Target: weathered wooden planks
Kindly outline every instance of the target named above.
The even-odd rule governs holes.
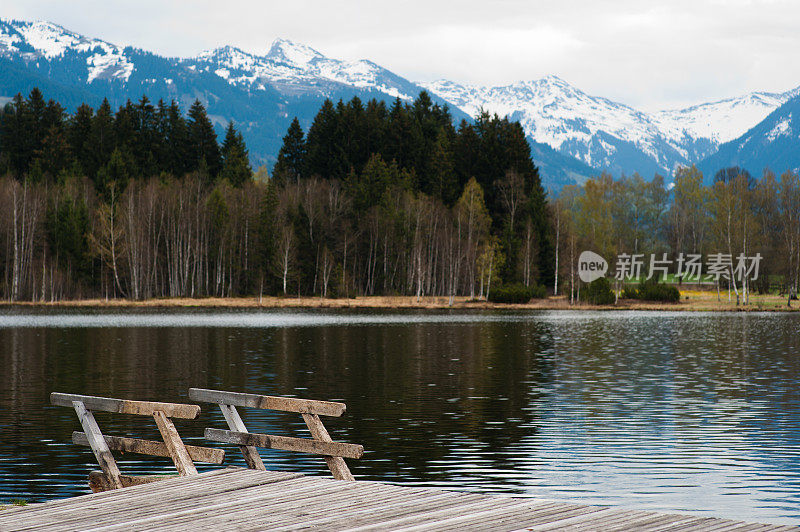
[[[115,489],[115,487],[109,478],[101,471],[93,471],[89,473],[89,487],[94,493]],[[123,487],[129,487],[158,481],[167,478],[163,475],[157,475],[135,476],[121,474],[119,478]]]
[[[259,470],[266,469],[256,447],[295,451],[323,455],[327,465],[335,479],[353,481],[353,476],[343,458],[360,458],[363,454],[363,446],[340,443],[333,441],[320,419],[319,415],[340,416],[345,412],[345,405],[341,403],[260,395],[194,388],[190,388],[189,395],[192,400],[217,403],[222,412],[230,431],[206,428],[205,437],[213,441],[237,444],[242,452],[249,468]],[[312,436],[312,440],[262,434],[249,433],[237,411],[236,406],[301,413]]]
[[[333,441],[317,414],[302,414],[304,420],[313,438],[323,442],[331,442]],[[325,456],[327,466],[336,479],[352,481],[355,479],[341,456]],[[363,447],[361,447],[359,457],[363,454]]]
[[[343,403],[293,398],[270,396],[214,390],[195,388],[189,388],[189,396],[191,400],[196,401],[230,405],[253,408],[283,411],[288,412],[313,414],[338,417],[346,411],[346,405]]]
[[[240,432],[248,432],[246,427],[235,406],[226,404],[218,404],[219,407],[231,431]],[[262,470],[266,470],[262,460],[258,451],[254,446],[250,446],[240,445],[239,447],[244,457],[247,466],[251,469]]]
[[[192,420],[201,411],[198,405],[123,400],[111,398],[59,393],[55,392],[50,395],[53,405],[73,406],[84,431],[73,433],[73,443],[90,446],[103,472],[90,477],[89,486],[95,492],[149,482],[153,479],[128,476],[123,480],[110,449],[126,452],[133,452],[171,458],[180,476],[197,475],[194,459],[219,464],[224,460],[224,451],[215,449],[191,446],[187,447],[181,439],[169,415]],[[102,434],[93,415],[93,410],[152,416],[162,437],[163,442],[121,437],[109,437]]]
[[[117,451],[169,458],[171,456],[165,444],[159,441],[104,435],[106,445],[113,451]],[[186,449],[192,461],[215,464],[223,464],[225,457],[225,450],[205,447],[186,445]],[[73,444],[88,446],[89,444],[86,434],[82,432],[74,431],[72,437]]]
[[[92,413],[85,408],[84,404],[80,401],[74,401],[70,404],[76,412],[89,444],[103,472],[108,479],[110,485],[114,488],[121,488],[120,472],[111,452],[107,445]]]
[[[351,444],[272,435],[256,433],[246,433],[210,428],[205,428],[205,438],[211,441],[236,444],[242,446],[250,446],[331,456],[353,458],[360,458],[363,454],[363,445]]]
[[[186,530],[201,531],[252,530],[482,530],[513,530],[660,531],[726,532],[734,530],[758,530],[762,532],[800,529],[796,527],[741,522],[719,519],[528,499],[390,485],[373,482],[343,482],[327,478],[245,469],[222,469],[194,476],[170,478],[162,481],[37,505],[0,511],[0,531],[35,530],[39,532],[79,530],[112,531]]]
[[[139,415],[152,415],[157,411],[163,412],[167,417],[183,419],[195,419],[200,411],[200,407],[196,405],[128,400],[53,392],[50,396],[52,405],[71,407],[73,402],[80,401],[89,411],[99,411]]]
[[[164,443],[180,475],[194,475],[198,474],[193,462],[174,425],[170,419],[161,411],[156,411],[152,414],[164,441]]]

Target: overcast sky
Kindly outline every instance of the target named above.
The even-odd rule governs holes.
[[[308,44],[328,56],[343,59],[369,59],[411,80],[449,79],[460,82],[499,85],[555,74],[592,95],[600,95],[645,110],[680,107],[742,94],[752,90],[783,91],[800,85],[800,0],[558,0],[554,1],[484,0],[460,2],[420,1],[284,0],[279,2],[238,0],[194,1],[144,0],[121,2],[110,0],[3,0],[0,17],[50,20],[77,32],[112,42],[137,46],[163,55],[186,56],[229,43],[251,52],[265,53],[274,37],[282,37]]]

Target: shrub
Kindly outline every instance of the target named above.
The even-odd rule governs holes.
[[[608,279],[602,277],[590,283],[580,291],[580,299],[589,303],[598,305],[613,304],[615,300],[615,296]]]
[[[654,277],[652,279],[641,282],[636,290],[626,288],[622,297],[639,299],[644,301],[665,302],[678,302],[680,299],[680,292],[676,287],[658,282]],[[627,295],[630,291],[631,295]]]
[[[508,285],[499,287],[490,293],[488,298],[490,302],[513,304],[523,304],[528,302],[534,298],[542,298],[546,297],[546,289],[541,285],[526,286],[520,283],[515,283]]]
[[[639,299],[647,301],[668,302],[678,302],[680,299],[680,292],[676,287],[656,282],[645,282],[638,288]]]
[[[638,290],[634,287],[629,286],[625,286],[622,291],[621,296],[624,299],[638,299],[639,297]]]

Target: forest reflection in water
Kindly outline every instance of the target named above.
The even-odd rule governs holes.
[[[70,409],[48,406],[48,392],[55,391],[188,403],[187,389],[194,386],[347,402],[346,416],[325,421],[335,439],[365,445],[364,459],[349,462],[356,478],[671,511],[688,511],[734,518],[791,523],[800,519],[800,395],[797,389],[800,316],[784,314],[719,314],[623,312],[485,312],[171,311],[164,313],[0,310],[0,501],[16,498],[43,500],[86,492],[87,471],[97,468],[90,452],[69,443],[78,422]],[[250,431],[306,436],[301,416],[250,410],[242,413]],[[156,437],[155,425],[146,419],[98,414],[100,424],[108,434]],[[279,451],[263,452],[269,468],[325,475],[324,461]],[[199,420],[177,424],[186,441],[201,442],[203,426],[225,426],[213,405],[204,405]],[[170,469],[169,461],[124,455],[121,467],[132,474]],[[228,463],[244,464],[236,449],[228,448]]]

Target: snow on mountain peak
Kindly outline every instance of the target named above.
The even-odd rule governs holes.
[[[537,142],[543,143],[592,165],[605,164],[604,160],[597,160],[597,154],[586,148],[592,143],[602,147],[610,154],[615,150],[604,140],[594,137],[600,132],[612,135],[626,142],[631,142],[647,153],[659,158],[655,146],[659,132],[648,118],[634,109],[605,99],[590,96],[556,76],[548,76],[537,80],[523,81],[504,86],[490,87],[462,85],[445,81],[422,84],[429,90],[474,116],[481,110],[519,120],[527,135]]]
[[[778,107],[790,99],[799,89],[782,93],[753,92],[742,96],[696,105],[685,109],[669,110],[658,112],[654,117],[659,126],[669,138],[678,139],[684,136],[709,139],[718,145],[739,137],[762,120]]]
[[[220,65],[233,70],[250,70],[254,68],[259,61],[258,57],[233,46],[228,45],[226,46],[201,52],[197,57],[199,60]]]
[[[792,113],[789,113],[787,117],[775,124],[771,131],[767,134],[767,139],[770,143],[780,136],[788,136],[792,133],[791,129],[792,117]]]
[[[302,67],[307,65],[316,59],[326,59],[324,56],[309,46],[291,41],[291,40],[279,38],[273,41],[269,51],[265,57],[276,62],[281,62]]]
[[[84,40],[79,36],[66,30],[62,27],[46,21],[35,21],[28,23],[23,23],[17,26],[17,30],[26,42],[37,51],[49,59],[63,55],[66,50],[75,47]]]
[[[397,87],[398,81],[408,83],[370,61],[344,61],[328,58],[310,47],[284,39],[276,39],[272,44],[268,53],[263,56],[254,55],[233,47],[228,46],[201,53],[194,59],[207,63],[210,70],[233,85],[240,85],[262,87],[266,84],[275,83],[285,86],[293,86],[295,91],[304,84],[318,85],[321,81],[347,85],[355,88],[379,91],[391,96],[409,100],[413,96]]]
[[[422,84],[425,88],[473,116],[483,110],[519,121],[530,138],[596,167],[601,167],[611,162],[616,148],[609,143],[609,139],[631,144],[650,158],[663,171],[670,171],[677,164],[702,159],[722,143],[738,137],[761,121],[772,111],[800,92],[800,88],[780,94],[762,92],[677,110],[649,114],[605,98],[590,96],[557,76],[551,75],[536,80],[520,81],[506,86],[488,87],[464,85],[445,80]]]
[[[70,31],[56,24],[45,21],[36,21],[30,22],[0,19],[0,52],[18,53],[29,56],[42,57],[48,60],[57,60],[72,52],[85,56],[87,68],[87,84],[97,79],[120,79],[127,82],[134,69],[134,64],[125,56],[124,49],[101,40],[88,38]]]

